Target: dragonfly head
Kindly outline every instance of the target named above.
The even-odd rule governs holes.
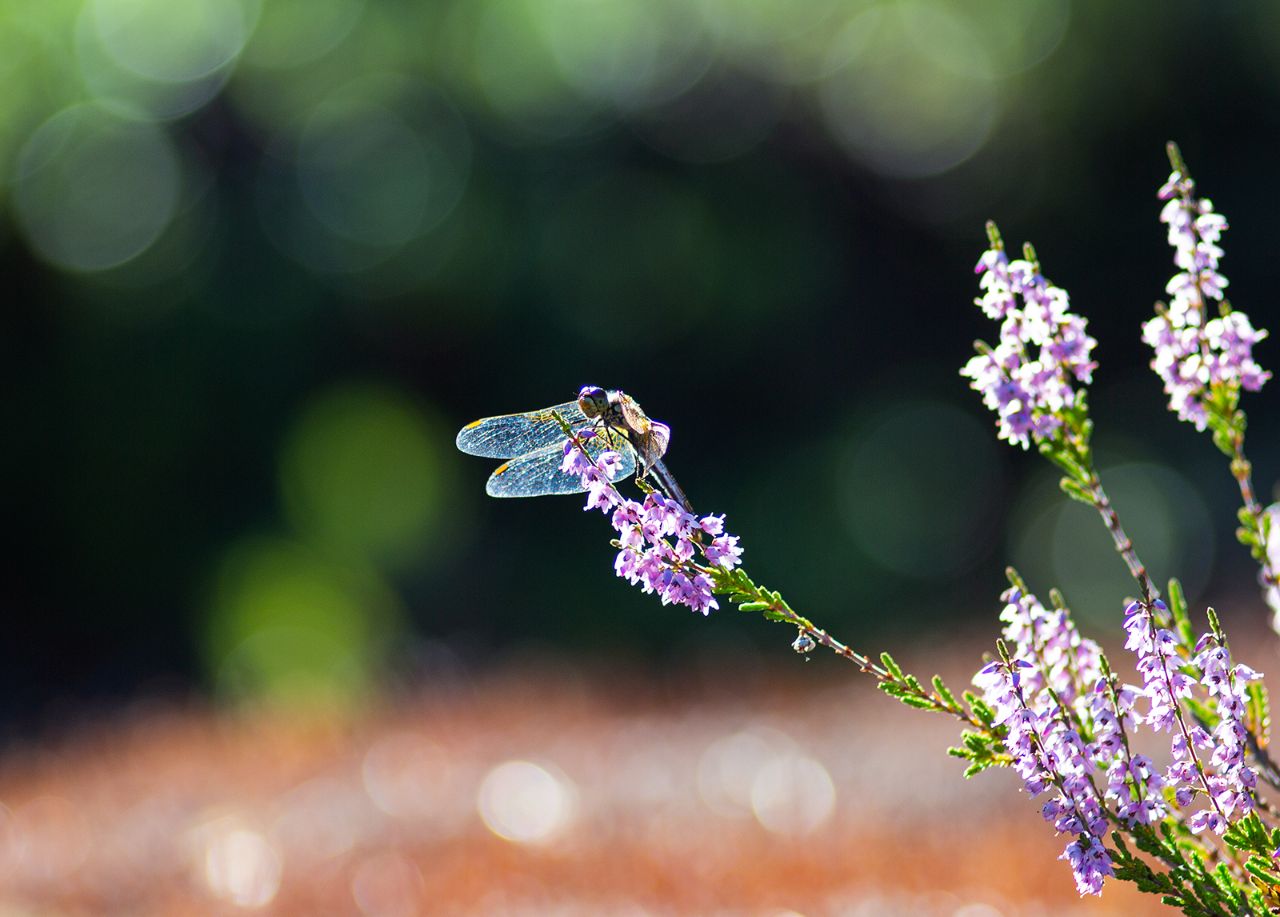
[[[595,386],[585,386],[580,389],[577,400],[580,408],[586,417],[594,419],[604,414],[608,408],[609,402],[607,392],[602,388]]]

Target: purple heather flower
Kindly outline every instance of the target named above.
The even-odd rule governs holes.
[[[743,550],[738,545],[739,540],[737,536],[728,535],[714,538],[705,550],[705,556],[709,562],[730,569],[740,564],[740,558]]]
[[[1094,836],[1087,836],[1070,843],[1059,858],[1068,860],[1072,868],[1078,892],[1082,897],[1086,894],[1100,895],[1105,877],[1114,875],[1111,858],[1100,840]]]
[[[1027,448],[1032,440],[1050,438],[1061,425],[1060,411],[1076,403],[1075,383],[1089,383],[1096,364],[1089,357],[1096,341],[1086,333],[1086,320],[1069,312],[1067,292],[1049,283],[1027,259],[1010,260],[998,244],[983,254],[974,270],[979,273],[982,296],[974,301],[988,317],[1002,321],[996,347],[983,347],[962,369],[960,374],[970,379],[970,387],[980,392],[987,407],[997,414],[998,437]]]
[[[1273,503],[1262,512],[1269,522],[1270,535],[1267,539],[1266,548],[1269,568],[1273,571],[1280,570],[1280,503]],[[1280,632],[1280,587],[1268,582],[1265,586],[1265,599],[1273,613],[1272,628]]]
[[[1006,604],[999,617],[1005,624],[1003,636],[1018,657],[1042,659],[1044,663],[1027,676],[1027,699],[1030,706],[1038,711],[1048,704],[1056,703],[1043,689],[1051,688],[1062,702],[1073,707],[1079,716],[1088,714],[1088,701],[1081,686],[1093,685],[1101,675],[1101,653],[1095,641],[1081,637],[1066,609],[1046,609],[1033,594],[1023,594],[1018,588],[1010,588],[1001,596]]]
[[[1138,693],[1132,686],[1116,687],[1114,701],[1107,680],[1099,678],[1089,696],[1089,702],[1094,730],[1094,742],[1088,750],[1099,765],[1106,766],[1107,784],[1106,798],[1116,804],[1117,816],[1129,823],[1151,824],[1163,818],[1167,811],[1161,793],[1165,781],[1145,755],[1129,753],[1124,737],[1125,731],[1133,732],[1136,719],[1134,707]]]
[[[624,498],[613,483],[623,460],[618,452],[603,451],[593,459],[577,444],[596,436],[594,430],[584,429],[566,442],[560,471],[578,477],[587,494],[586,510],[598,509],[610,515],[619,548],[614,564],[615,574],[648,593],[657,594],[663,604],[681,604],[705,615],[719,607],[714,597],[709,567],[730,569],[738,564],[742,553],[738,537],[724,532],[724,515],[698,517],[686,511],[679,502],[657,493],[647,494],[643,502]],[[705,560],[705,566],[695,560],[700,553]]]
[[[1191,696],[1197,681],[1184,671],[1183,646],[1173,631],[1156,626],[1151,611],[1168,612],[1164,603],[1158,600],[1150,605],[1135,601],[1126,608],[1127,647],[1137,654],[1137,667],[1144,680],[1142,693],[1149,703],[1149,712],[1141,720],[1156,730],[1172,732],[1171,758],[1163,781],[1174,790],[1175,801],[1180,808],[1190,805],[1197,793],[1208,791],[1210,806],[1189,817],[1187,825],[1195,834],[1207,829],[1219,834],[1226,830],[1230,817],[1253,810],[1257,773],[1245,763],[1246,743],[1244,685],[1259,675],[1246,665],[1232,666],[1228,651],[1209,633],[1198,641],[1192,662],[1201,672],[1200,683],[1217,703],[1219,721],[1211,734],[1198,724],[1181,722],[1180,701]]]
[[[1181,670],[1178,654],[1179,641],[1173,631],[1155,626],[1151,612],[1153,607],[1166,612],[1168,607],[1158,600],[1150,606],[1136,600],[1126,607],[1124,627],[1128,635],[1125,646],[1137,655],[1137,668],[1143,680],[1142,695],[1149,701],[1149,711],[1142,721],[1158,731],[1174,731],[1179,715],[1179,700],[1190,696],[1194,681]],[[1178,757],[1176,748],[1183,738],[1179,734],[1175,739],[1175,762]]]
[[[1187,821],[1187,826],[1192,833],[1198,834],[1207,829],[1219,835],[1225,832],[1229,824],[1213,807],[1195,812]]]
[[[1077,836],[1067,847],[1061,857],[1070,861],[1080,893],[1100,894],[1103,877],[1112,874],[1111,859],[1101,841],[1107,829],[1106,817],[1088,778],[1094,767],[1080,734],[1072,727],[1070,713],[1053,703],[1050,692],[1040,692],[1051,701],[1038,711],[1027,702],[1024,678],[1039,673],[1036,666],[1022,658],[1010,662],[994,661],[975,674],[973,682],[984,689],[984,698],[996,713],[995,723],[1007,726],[1006,748],[1013,759],[1012,766],[1033,798],[1054,786],[1059,792],[1041,807],[1042,817],[1053,825],[1056,832]]]
[[[1207,646],[1193,659],[1203,674],[1201,681],[1211,697],[1217,697],[1217,711],[1220,718],[1212,733],[1210,763],[1217,773],[1209,778],[1210,788],[1218,807],[1227,815],[1251,811],[1254,807],[1252,793],[1256,786],[1256,773],[1244,762],[1248,736],[1243,722],[1246,714],[1245,684],[1260,677],[1253,669],[1242,664],[1232,666],[1229,651],[1207,635],[1200,641]]]
[[[1239,386],[1251,391],[1258,391],[1271,375],[1253,360],[1252,346],[1267,337],[1267,331],[1253,328],[1247,314],[1222,307],[1224,314],[1210,319],[1207,314],[1207,300],[1221,301],[1228,281],[1217,269],[1224,250],[1217,244],[1228,225],[1224,217],[1214,211],[1210,200],[1194,197],[1194,181],[1175,170],[1157,195],[1166,202],[1159,217],[1168,227],[1168,241],[1175,251],[1174,261],[1179,270],[1166,284],[1169,306],[1143,325],[1143,339],[1154,351],[1151,367],[1162,378],[1170,409],[1202,431],[1209,422],[1204,402],[1207,391],[1212,385]]]

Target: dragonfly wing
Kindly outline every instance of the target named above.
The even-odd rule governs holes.
[[[629,396],[619,393],[617,403],[625,425],[634,434],[642,437],[647,434],[651,425],[651,421],[640,407],[637,402]]]
[[[584,490],[578,477],[561,472],[561,466],[564,456],[563,446],[557,442],[536,451],[508,461],[493,472],[486,485],[486,492],[492,497],[529,497],[554,494],[578,493]],[[625,445],[618,450],[622,458],[616,479],[621,480],[635,472],[635,452]],[[593,458],[604,450],[604,444],[588,439],[584,444]]]
[[[490,458],[515,458],[541,449],[549,445],[563,443],[565,436],[555,417],[557,413],[574,429],[590,424],[575,400],[536,411],[488,417],[470,423],[459,432],[456,439],[457,448],[465,453]]]
[[[669,445],[670,429],[667,425],[650,419],[633,399],[625,395],[620,395],[618,405],[623,421],[644,461],[646,467],[650,467],[664,456]]]
[[[648,434],[644,438],[639,450],[643,456],[647,467],[651,467],[660,462],[667,451],[670,439],[670,427],[661,422],[652,421]]]

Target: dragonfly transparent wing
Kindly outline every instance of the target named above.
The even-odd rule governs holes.
[[[558,414],[575,429],[590,424],[575,400],[536,411],[484,418],[470,423],[457,434],[456,447],[464,453],[484,457],[512,459],[537,451],[551,444],[562,444],[566,437],[553,415]]]
[[[579,478],[560,471],[564,455],[562,435],[560,440],[536,451],[508,461],[493,472],[486,485],[486,492],[492,497],[528,497],[545,495],[577,493],[583,491]],[[622,480],[634,473],[636,465],[635,452],[619,437],[615,437],[615,445],[622,458],[615,480]],[[610,445],[590,438],[583,443],[593,459]]]

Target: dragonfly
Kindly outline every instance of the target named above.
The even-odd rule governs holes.
[[[591,427],[597,435],[582,440],[582,445],[594,461],[605,450],[616,450],[622,458],[616,475],[619,480],[637,472],[640,480],[651,474],[663,491],[692,513],[688,499],[662,460],[670,442],[670,427],[647,416],[634,399],[619,390],[607,390],[597,386],[583,386],[575,400],[537,410],[482,418],[466,425],[457,435],[456,447],[466,454],[507,460],[491,474],[485,492],[494,497],[525,497],[583,492],[584,488],[578,477],[561,472],[566,436],[561,421],[573,430]]]

